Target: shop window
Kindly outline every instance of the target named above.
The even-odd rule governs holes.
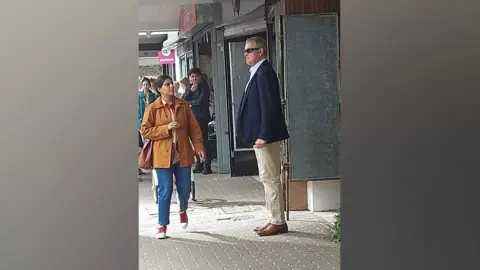
[[[187,71],[187,61],[185,56],[179,59],[180,63],[180,77],[182,78],[186,77]]]
[[[187,73],[189,69],[193,68],[193,57],[191,54],[187,59]]]

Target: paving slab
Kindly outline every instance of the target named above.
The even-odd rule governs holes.
[[[190,225],[186,231],[180,228],[177,205],[173,197],[172,202],[171,224],[168,228],[169,239],[161,240],[155,239],[157,223],[157,210],[152,196],[151,181],[148,177],[142,177],[144,181],[139,183],[139,255],[140,270],[190,270],[199,269],[203,270],[284,269],[340,269],[340,254],[338,245],[330,242],[325,235],[325,230],[334,219],[334,213],[312,213],[308,211],[291,211],[289,225],[290,233],[271,237],[259,237],[253,232],[253,228],[266,223],[266,214],[262,184],[252,177],[233,178],[223,175],[214,174],[206,176],[195,175],[197,202],[191,202],[188,212]]]

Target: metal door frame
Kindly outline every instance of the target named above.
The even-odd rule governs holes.
[[[212,71],[214,88],[215,108],[216,121],[217,151],[217,157],[218,169],[220,173],[231,173],[229,142],[228,109],[225,101],[229,98],[226,95],[226,69],[225,65],[226,61],[225,56],[225,51],[223,30],[214,28],[212,34],[212,46],[213,62]]]
[[[288,120],[288,92],[285,88],[285,84],[284,71],[286,67],[286,64],[284,60],[284,43],[283,20],[283,15],[280,14],[275,6],[274,25],[272,30],[275,32],[276,51],[276,63],[277,75],[280,87],[282,104],[282,109],[285,116],[285,119]],[[290,146],[289,140],[285,140],[281,142],[281,181],[285,191],[285,204],[286,220],[290,221],[290,187],[291,181],[289,148]],[[289,130],[288,121],[286,121],[287,128]]]
[[[233,175],[235,171],[235,164],[234,160],[235,154],[234,155],[235,149],[234,143],[235,139],[234,125],[231,113],[233,110],[231,94],[232,95],[231,71],[230,64],[230,41],[224,39],[224,48],[225,70],[225,86],[227,114],[228,133],[229,141],[230,163],[230,174]]]

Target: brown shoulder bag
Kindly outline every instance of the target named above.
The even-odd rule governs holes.
[[[153,147],[154,141],[146,139],[146,142],[145,142],[143,147],[140,152],[138,158],[138,164],[140,169],[151,170],[153,169]],[[154,118],[154,124],[155,122],[155,116]]]

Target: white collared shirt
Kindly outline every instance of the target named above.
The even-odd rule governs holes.
[[[265,58],[261,60],[260,61],[250,68],[250,77],[248,82],[245,88],[245,92],[246,92],[254,75],[255,75],[257,71],[261,64],[262,65],[267,59]]]
[[[172,130],[173,143],[176,143],[177,141],[177,136],[176,131],[177,130],[173,129]],[[175,114],[173,109],[170,105],[169,109],[170,107],[171,117],[171,121],[175,121]],[[163,104],[166,105],[167,103],[163,98],[161,99]]]

